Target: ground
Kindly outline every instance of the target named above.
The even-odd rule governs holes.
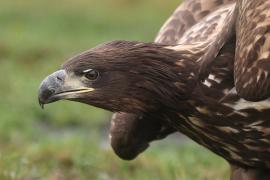
[[[88,179],[113,180],[138,179],[142,180],[152,179],[219,180],[228,179],[228,168],[225,161],[203,148],[189,140],[175,136],[161,142],[154,143],[151,148],[134,161],[126,162],[119,159],[112,151],[108,144],[107,131],[109,125],[110,113],[83,104],[68,102],[60,102],[45,106],[45,110],[41,110],[37,101],[37,93],[40,81],[48,74],[54,71],[69,57],[102,42],[118,39],[152,41],[161,25],[178,4],[179,0],[106,0],[102,1],[96,0],[61,0],[57,1],[49,0],[38,1],[34,0],[13,0],[11,1],[2,1],[0,8],[0,139],[0,179],[51,179],[55,180],[62,179]]]

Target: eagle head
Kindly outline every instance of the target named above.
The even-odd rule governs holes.
[[[182,57],[180,53],[160,44],[123,41],[114,41],[109,43],[105,43],[73,57],[63,64],[61,69],[48,76],[42,81],[39,91],[39,102],[42,105],[64,99],[84,103],[112,111],[131,112],[133,113],[155,111],[165,105],[173,104],[176,100],[188,98],[196,84],[196,73],[198,68],[194,62]]]

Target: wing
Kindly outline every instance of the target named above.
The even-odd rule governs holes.
[[[236,31],[236,52],[234,70],[235,80],[235,84],[238,95],[239,95],[247,100],[254,101],[259,101],[268,98],[270,95],[270,29],[270,1],[266,0],[247,1],[241,0],[237,0],[238,6],[239,15],[237,20]]]
[[[207,91],[211,93],[211,96],[216,95],[215,99],[220,99],[224,97],[234,86],[233,69],[235,53],[235,38],[231,38],[231,40],[227,42],[221,50],[218,55],[213,62],[213,64],[208,68],[208,72],[205,77],[207,77],[203,79],[203,84],[211,88],[211,91]]]
[[[236,16],[236,3],[232,3],[223,6],[209,14],[198,23],[193,26],[188,30],[184,34],[176,43],[179,45],[172,46],[168,46],[168,48],[178,51],[181,51],[183,56],[185,56],[198,62],[200,66],[199,78],[202,79],[206,78],[209,74],[210,67],[220,52],[225,43],[229,41],[234,34],[234,28]]]
[[[166,44],[170,45],[177,44],[178,41],[189,28],[200,21],[206,16],[210,14],[217,9],[225,5],[236,1],[234,0],[185,0],[174,12],[165,23],[160,30],[154,42]]]

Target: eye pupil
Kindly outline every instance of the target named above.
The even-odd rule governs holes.
[[[98,78],[99,74],[96,70],[91,70],[85,73],[85,77],[90,80],[94,80]]]

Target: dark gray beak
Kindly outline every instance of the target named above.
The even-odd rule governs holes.
[[[83,96],[83,94],[89,92],[94,91],[94,88],[86,87],[84,83],[81,81],[81,77],[77,76],[76,75],[71,73],[69,74],[64,70],[59,70],[46,77],[41,83],[39,90],[38,99],[41,106],[43,109],[44,104],[46,104],[54,102],[63,99],[67,99],[69,100],[78,98]]]
[[[56,95],[63,91],[63,88],[64,82],[66,78],[66,71],[64,70],[59,70],[48,76],[42,81],[39,89],[38,100],[39,98],[39,103],[43,109],[43,105],[49,103],[59,100],[54,96]]]

